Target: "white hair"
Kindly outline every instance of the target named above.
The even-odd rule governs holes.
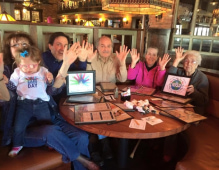
[[[190,50],[186,51],[184,55],[185,55],[185,58],[189,55],[195,56],[196,58],[197,64],[200,65],[201,65],[202,58],[199,52],[194,50]]]

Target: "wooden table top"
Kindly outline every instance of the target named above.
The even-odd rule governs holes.
[[[66,98],[62,98],[59,105],[60,112],[64,119],[74,126],[78,128],[91,133],[98,134],[110,137],[122,138],[131,139],[142,139],[159,138],[169,136],[183,131],[187,129],[190,125],[174,119],[164,116],[157,114],[153,114],[151,113],[143,115],[136,111],[134,112],[127,112],[131,115],[136,119],[140,119],[144,117],[151,116],[156,116],[154,117],[159,118],[164,121],[163,122],[153,126],[147,123],[146,126],[145,130],[141,130],[130,128],[129,127],[129,126],[131,119],[109,125],[107,124],[97,124],[79,125],[75,125],[74,122],[74,112],[69,109],[70,108],[75,106],[71,105],[62,105]],[[138,100],[150,99],[152,97],[150,96],[131,95],[131,100],[135,99]],[[116,103],[121,102],[120,100],[120,96],[119,94],[119,98],[115,101]]]

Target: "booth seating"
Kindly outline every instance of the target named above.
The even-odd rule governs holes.
[[[12,158],[8,156],[9,150],[10,152],[11,147],[7,146],[5,147],[0,147],[0,170],[70,170],[71,168],[71,163],[67,163],[67,164],[62,162],[62,155],[57,152],[57,151],[49,149],[46,147],[27,148],[23,148],[22,150],[16,157]]]
[[[179,161],[176,166],[176,170],[218,170],[219,168],[219,76],[212,75],[208,74],[206,74],[208,78],[209,82],[209,101],[206,112],[207,112],[207,120],[202,121],[197,125],[193,125],[186,130],[187,135],[188,133],[189,142],[189,146],[188,151],[182,160]]]

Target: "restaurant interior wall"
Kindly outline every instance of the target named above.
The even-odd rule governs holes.
[[[23,20],[22,15],[24,15],[23,9],[26,9],[28,11],[41,11],[40,16],[40,20],[37,20],[37,22],[47,22],[47,19],[50,15],[51,19],[52,17],[53,23],[59,23],[59,19],[57,15],[57,5],[58,1],[56,0],[49,0],[50,4],[42,4],[38,5],[36,4],[29,6],[25,6],[21,3],[7,3],[10,4],[10,8],[12,9],[10,13],[13,17],[14,16],[16,15],[13,13],[17,12],[15,10],[19,11],[20,15],[21,15],[20,19],[17,20],[21,21],[26,21],[35,22],[35,20],[31,20],[31,16],[29,20],[28,17],[27,17]]]
[[[177,0],[179,5],[175,7],[176,13],[174,17],[175,21],[176,21],[171,33],[171,36],[169,48],[171,54],[175,55],[175,50],[178,46],[182,46],[186,50],[196,50],[200,52],[202,56],[202,62],[200,68],[205,71],[218,72],[219,68],[219,36],[219,16],[213,17],[213,10],[219,8],[219,5],[212,5],[210,0]]]

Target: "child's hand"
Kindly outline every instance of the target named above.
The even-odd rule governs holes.
[[[49,83],[51,83],[53,81],[53,77],[52,73],[48,72],[46,73],[46,77]]]

